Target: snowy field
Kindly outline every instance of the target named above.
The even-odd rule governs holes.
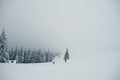
[[[120,80],[120,57],[119,53],[112,53],[108,55],[109,54],[103,55],[102,54],[102,53],[98,56],[98,55],[87,56],[83,56],[79,57],[79,59],[71,59],[68,63],[64,63],[62,60],[62,59],[57,62],[57,60],[55,64],[50,63],[32,64],[7,64],[9,63],[4,64],[0,64],[0,80]]]

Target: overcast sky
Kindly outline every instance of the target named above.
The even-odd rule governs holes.
[[[44,48],[53,50],[57,50],[63,52],[64,52],[66,47],[68,47],[70,52],[78,52],[81,50],[86,50],[90,49],[97,50],[120,50],[120,1],[118,0],[0,0],[0,31],[4,28],[7,34],[9,47],[13,46],[17,46],[21,47],[22,46],[28,48]]]

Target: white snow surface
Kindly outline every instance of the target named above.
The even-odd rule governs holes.
[[[70,61],[69,60],[66,64],[63,60],[61,56],[61,58],[57,63],[57,60],[55,64],[51,63],[47,63],[29,64],[19,64],[1,63],[0,66],[0,80],[120,80],[120,57],[119,53],[104,54],[104,56],[101,52],[101,54],[86,56],[79,56],[75,58],[72,58],[72,55]]]

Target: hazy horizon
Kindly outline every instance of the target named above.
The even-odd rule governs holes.
[[[82,51],[88,51],[92,50],[94,51],[98,50],[99,51],[103,50],[112,51],[119,51],[120,49],[120,2],[117,0],[33,0],[1,0],[0,3],[0,33],[3,28],[4,28],[6,32],[8,40],[8,43],[9,47],[14,46],[29,48],[42,48],[59,51],[61,52],[65,52],[66,47],[68,47],[71,54],[74,53],[78,53]]]

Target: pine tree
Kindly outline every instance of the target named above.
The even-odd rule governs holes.
[[[15,60],[14,56],[15,56],[14,52],[13,47],[9,50],[9,60]]]
[[[49,52],[45,51],[45,62],[49,62],[48,57],[48,53]]]
[[[19,57],[20,63],[23,63],[24,61],[24,52],[23,48],[21,48],[19,53]]]
[[[34,54],[35,63],[39,63],[40,62],[39,57],[40,57],[38,51],[35,51]]]
[[[40,63],[44,62],[43,57],[42,51],[39,49],[38,51],[39,61]]]
[[[15,50],[18,51],[15,53],[17,53],[16,57],[17,63],[23,63],[24,61],[24,55],[23,48]]]
[[[31,63],[32,60],[31,59],[32,54],[30,49],[29,48],[27,52],[28,56],[27,55],[28,59],[27,57],[27,63]]]
[[[18,46],[16,46],[13,53],[13,60],[17,60],[18,63],[18,55],[19,51],[17,47]]]
[[[35,49],[32,51],[31,58],[31,63],[35,63],[35,54],[36,50]]]
[[[67,60],[71,59],[69,57],[68,49],[67,47],[66,52],[64,56],[64,61],[67,62]]]
[[[4,61],[0,61],[1,62],[8,62],[9,58],[8,50],[7,39],[5,31],[3,30],[0,36],[0,55],[2,59],[2,60],[6,60]]]
[[[23,63],[26,63],[27,61],[27,55],[28,57],[27,52],[27,50],[25,48],[24,53],[24,59]]]

